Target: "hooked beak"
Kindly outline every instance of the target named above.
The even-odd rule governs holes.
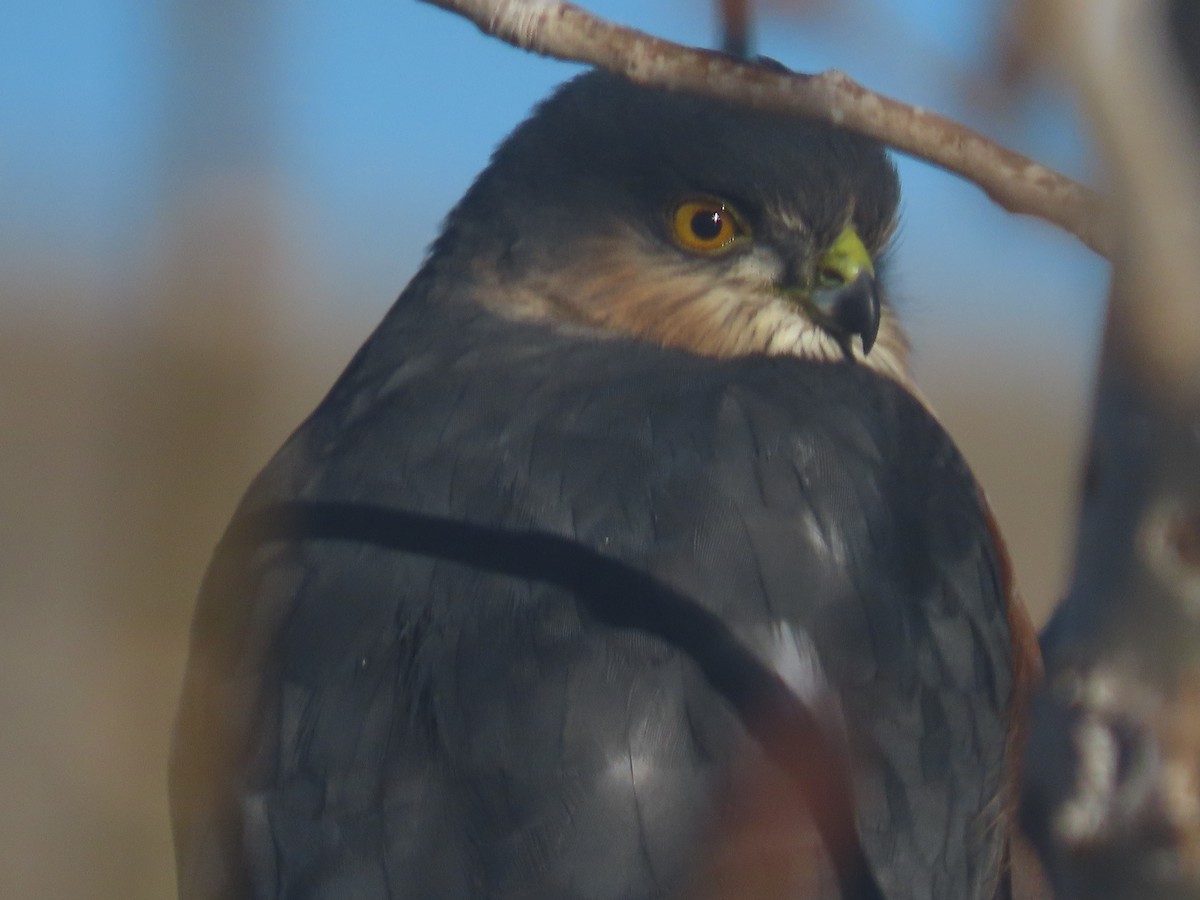
[[[877,337],[881,319],[881,305],[875,279],[875,272],[869,253],[854,228],[848,224],[831,247],[818,260],[816,284],[809,297],[809,304],[821,324],[841,341],[846,342],[853,335],[860,336],[864,354],[869,353]]]
[[[839,336],[846,337],[857,334],[861,340],[864,354],[869,353],[877,337],[881,318],[881,307],[873,275],[862,271],[852,282],[833,289],[818,289],[812,296],[812,302]]]

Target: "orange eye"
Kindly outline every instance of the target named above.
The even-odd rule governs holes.
[[[727,205],[715,200],[694,200],[681,202],[675,209],[671,218],[673,235],[677,243],[686,250],[701,253],[718,253],[731,249],[736,239],[746,234],[736,215]]]

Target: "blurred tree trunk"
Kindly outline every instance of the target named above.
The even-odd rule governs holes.
[[[114,744],[129,763],[127,802],[153,803],[153,839],[126,840],[125,846],[145,846],[154,856],[155,892],[140,893],[122,879],[97,881],[92,897],[164,896],[163,887],[174,891],[165,767],[173,718],[194,596],[204,565],[238,496],[279,435],[264,436],[264,409],[275,346],[271,329],[279,286],[271,177],[273,132],[270,62],[276,4],[240,0],[176,0],[167,7],[158,183],[159,209],[153,268],[140,286],[138,314],[109,361],[103,389],[107,419],[99,439],[103,496],[99,504],[113,523],[100,546],[101,600],[125,710],[137,710],[115,725]]]
[[[129,580],[125,597],[143,605],[137,615],[177,615],[175,603],[187,608],[201,568],[228,510],[230,476],[244,478],[253,450],[246,439],[258,417],[272,349],[270,326],[278,282],[272,215],[269,43],[273,4],[228,0],[176,0],[170,8],[164,126],[159,269],[152,277],[144,322],[138,324],[128,370],[116,373],[117,406],[128,418],[115,427],[113,487],[117,508],[128,508],[139,528],[119,571]]]
[[[1061,898],[1200,898],[1200,337],[1200,280],[1186,273],[1197,268],[1200,196],[1185,170],[1196,163],[1200,141],[1200,5],[1193,0],[1173,0],[1160,22],[1158,49],[1165,59],[1142,57],[1138,68],[1148,71],[1165,61],[1186,77],[1172,94],[1169,78],[1145,99],[1147,107],[1170,101],[1175,111],[1167,127],[1185,127],[1181,178],[1167,176],[1149,153],[1122,160],[1118,133],[1109,142],[1124,231],[1115,268],[1084,489],[1073,586],[1042,638],[1047,659],[1047,689],[1038,706],[1028,755],[1024,818],[1043,855]],[[1160,127],[1152,131],[1140,121],[1141,110],[1125,106],[1116,125],[1140,131],[1131,137],[1168,143]]]

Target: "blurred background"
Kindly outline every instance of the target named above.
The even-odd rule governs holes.
[[[164,763],[193,597],[209,554],[247,481],[319,398],[413,273],[444,215],[505,133],[554,85],[578,70],[488,40],[465,22],[413,0],[257,2],[242,0],[14,0],[0,36],[0,538],[0,896],[139,900],[175,894]],[[978,190],[922,164],[900,159],[906,201],[889,277],[916,346],[917,375],[993,498],[1031,603],[1042,620],[1066,581],[1077,475],[1108,268],[1068,236],[996,209]],[[780,1],[758,11],[758,49],[802,71],[841,67],[867,86],[952,116],[1077,178],[1094,179],[1094,160],[1070,99],[1044,83],[997,86],[1011,67],[1000,48],[1007,15],[1002,3],[892,0]],[[594,12],[675,40],[712,47],[717,31],[711,6],[690,0],[594,0]]]

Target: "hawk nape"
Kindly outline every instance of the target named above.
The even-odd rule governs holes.
[[[172,761],[172,801],[181,898],[590,898],[832,896],[855,889],[836,823],[842,820],[871,883],[889,898],[991,898],[1005,896],[1013,711],[1023,689],[1024,618],[1010,599],[1004,557],[969,469],[908,383],[905,340],[882,288],[879,259],[894,225],[899,185],[881,147],[841,131],[630,84],[593,72],[566,84],[509,137],[450,216],[424,265],[325,399],[253,483],[208,572],[199,601]],[[781,750],[778,696],[799,698],[813,741]],[[844,809],[810,811],[778,794],[794,759],[810,803],[823,784]]]

